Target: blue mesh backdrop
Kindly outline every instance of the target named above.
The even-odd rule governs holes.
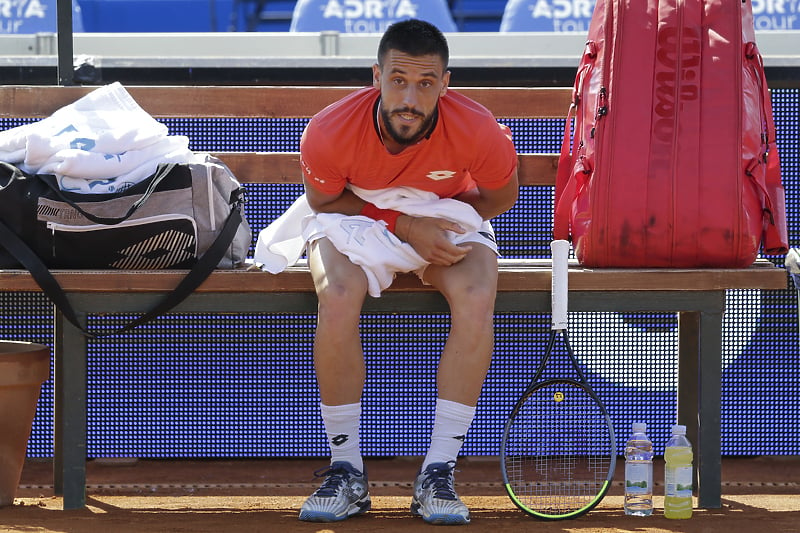
[[[217,316],[192,315],[162,317],[127,335],[89,343],[88,457],[132,456],[149,458],[327,456],[311,359],[315,317],[270,315]],[[722,452],[727,455],[800,454],[800,356],[798,352],[798,298],[788,281],[784,291],[729,291],[724,322],[722,390]],[[605,400],[619,435],[626,436],[633,421],[645,421],[657,448],[663,447],[676,416],[677,322],[674,314],[571,313],[571,338],[596,392]],[[423,455],[432,424],[436,364],[449,327],[448,315],[364,315],[363,336],[368,368],[362,432],[363,452],[372,456]],[[467,455],[496,455],[505,418],[534,371],[549,331],[548,315],[497,315],[496,320],[496,351],[475,421],[462,452]],[[172,134],[188,135],[195,151],[254,150],[296,151],[305,120],[202,120],[165,120]],[[552,191],[523,191],[517,207],[494,220],[502,252],[505,257],[549,257]],[[800,93],[797,89],[774,89],[773,101],[787,202],[790,243],[800,245],[800,164],[798,160]],[[0,338],[52,344],[52,310],[42,295],[0,294]],[[256,233],[283,212],[302,191],[297,185],[267,186],[249,185],[246,215]],[[501,120],[512,128],[518,152],[558,152],[562,120]],[[52,457],[52,382],[44,385],[27,453],[32,457]],[[23,123],[11,120],[0,122],[2,130]],[[783,266],[783,257],[769,258]],[[126,317],[102,318],[123,321]]]

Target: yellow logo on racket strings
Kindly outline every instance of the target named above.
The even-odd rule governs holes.
[[[553,400],[556,402],[560,402],[564,400],[564,393],[559,391],[557,392],[555,392],[553,396]]]

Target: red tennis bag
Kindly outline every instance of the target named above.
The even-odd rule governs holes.
[[[589,29],[588,40],[579,65],[559,163],[555,197],[554,238],[571,240],[580,264],[598,267],[747,267],[753,263],[761,247],[765,254],[785,254],[788,250],[784,192],[781,181],[770,98],[755,37],[750,0],[597,0]],[[574,133],[570,142],[570,126],[574,115]]]

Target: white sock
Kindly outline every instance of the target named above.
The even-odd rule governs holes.
[[[361,403],[332,406],[328,406],[321,403],[320,407],[329,445],[331,450],[331,463],[338,461],[347,461],[355,468],[363,472],[363,460],[360,453],[359,427],[361,411]]]
[[[431,437],[431,444],[422,466],[423,472],[429,464],[435,463],[455,461],[462,446],[468,429],[472,422],[476,411],[475,407],[437,398],[433,431]]]

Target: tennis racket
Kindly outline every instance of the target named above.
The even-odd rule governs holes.
[[[603,404],[589,386],[570,346],[567,333],[568,267],[569,243],[563,239],[551,242],[552,260],[552,328],[545,354],[530,385],[515,405],[505,426],[501,443],[501,469],[506,490],[515,505],[524,512],[541,519],[558,520],[579,517],[595,507],[603,498],[611,484],[616,462],[616,442],[612,423]],[[564,378],[541,379],[547,363],[556,353],[566,354],[576,375],[575,379]]]

